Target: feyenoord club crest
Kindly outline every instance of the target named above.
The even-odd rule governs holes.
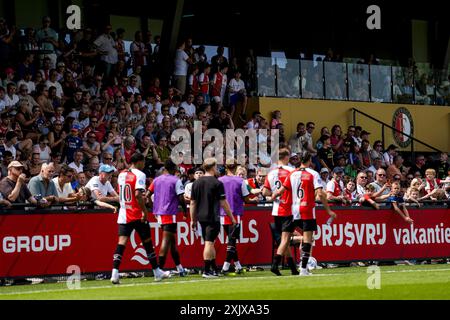
[[[408,109],[401,107],[395,111],[393,118],[393,122],[392,126],[399,131],[411,136],[413,135],[414,131],[413,121],[412,116],[408,110]],[[393,134],[395,142],[401,147],[404,148],[410,145],[411,142],[410,138],[400,133],[393,130]]]

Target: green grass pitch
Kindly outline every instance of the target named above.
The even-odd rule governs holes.
[[[184,278],[174,276],[161,282],[154,282],[152,277],[125,279],[121,279],[121,284],[114,286],[107,280],[81,281],[81,289],[69,290],[65,283],[40,284],[21,286],[8,286],[0,287],[0,299],[17,299],[21,300],[50,299],[62,300],[67,299],[140,299],[163,300],[185,300],[230,299],[230,292],[233,292],[232,299],[271,300],[284,299],[288,300],[317,299],[378,299],[416,299],[420,300],[437,299],[450,299],[450,264],[440,265],[392,266],[380,267],[380,289],[368,289],[367,282],[371,274],[367,273],[367,268],[363,267],[342,268],[313,270],[314,275],[310,277],[291,276],[289,270],[282,270],[283,276],[277,277],[268,271],[250,272],[232,277],[221,277],[217,279],[204,279],[197,275],[190,275]]]

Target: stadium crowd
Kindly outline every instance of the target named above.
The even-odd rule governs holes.
[[[123,39],[125,30],[120,28],[113,33],[111,24],[97,34],[88,28],[74,32],[69,43],[52,29],[50,17],[43,17],[41,29],[28,28],[19,36],[14,28],[9,29],[4,19],[0,19],[0,146],[1,159],[0,203],[8,208],[14,203],[30,202],[45,207],[55,203],[70,203],[92,199],[100,206],[109,207],[118,201],[117,188],[117,177],[120,171],[129,167],[131,156],[137,152],[144,154],[146,160],[145,171],[149,183],[161,171],[175,144],[170,138],[174,129],[187,129],[193,133],[194,121],[201,121],[203,131],[213,128],[223,132],[227,129],[280,129],[280,147],[289,148],[291,154],[289,166],[298,167],[303,153],[307,151],[313,155],[313,166],[320,174],[330,200],[347,205],[357,202],[377,207],[376,202],[389,200],[418,203],[422,200],[444,200],[450,197],[450,182],[448,155],[444,153],[426,158],[422,155],[416,156],[415,162],[406,165],[396,146],[383,146],[381,141],[370,141],[370,133],[359,127],[349,126],[345,134],[339,124],[321,128],[319,141],[313,141],[314,122],[298,122],[297,131],[290,137],[285,137],[281,111],[274,111],[272,119],[266,119],[258,112],[254,112],[249,120],[246,110],[248,95],[255,90],[255,59],[251,50],[244,59],[225,58],[223,47],[219,47],[209,63],[203,46],[194,48],[190,38],[179,43],[174,61],[170,87],[165,88],[159,83],[162,73],[159,52],[161,37],[137,30],[128,55]],[[277,163],[257,163],[238,168],[238,174],[246,179],[253,203],[269,201],[263,194],[262,186],[269,170]],[[180,164],[178,173],[189,191],[189,184],[201,175],[201,170],[189,164]]]

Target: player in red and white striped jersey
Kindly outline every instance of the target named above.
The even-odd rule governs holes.
[[[326,196],[322,189],[322,185],[320,181],[320,175],[315,171],[310,168],[312,160],[311,154],[307,152],[303,154],[300,168],[292,172],[286,179],[282,187],[277,191],[273,193],[272,198],[275,199],[280,195],[286,192],[290,193],[292,197],[292,213],[299,226],[303,231],[302,255],[300,276],[310,275],[307,269],[307,265],[311,252],[313,236],[313,232],[317,230],[317,226],[315,212],[315,199],[319,197],[327,213],[335,220],[336,214],[330,210]]]
[[[298,274],[295,261],[292,257],[289,246],[289,242],[295,227],[292,215],[290,201],[291,196],[289,192],[285,192],[282,199],[274,199],[272,213],[274,220],[276,232],[281,235],[280,243],[277,249],[277,252],[273,259],[271,270],[274,274],[280,276],[279,266],[283,255],[288,258],[288,264],[291,268],[291,272],[294,276]],[[285,180],[294,169],[294,168],[288,166],[290,154],[289,149],[279,149],[279,159],[277,167],[269,172],[266,178],[263,188],[263,196],[270,196],[279,189],[281,188]]]
[[[139,235],[153,269],[155,280],[156,282],[169,277],[170,273],[162,271],[159,267],[156,255],[154,251],[151,236],[149,223],[147,219],[148,211],[145,205],[145,200],[144,195],[146,184],[146,175],[141,171],[144,167],[145,163],[145,158],[143,154],[139,153],[135,153],[131,158],[131,165],[130,169],[125,170],[119,174],[118,180],[120,205],[118,221],[119,227],[119,238],[117,247],[113,257],[113,267],[111,281],[114,284],[119,284],[119,268],[126,244],[133,230],[135,230]]]

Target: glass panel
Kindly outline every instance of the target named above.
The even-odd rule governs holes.
[[[395,103],[400,103],[413,104],[413,79],[412,74],[408,68],[400,67],[394,66],[396,67],[392,67],[393,79],[393,99]]]
[[[439,105],[450,105],[450,74],[449,70],[434,70],[434,78],[436,86],[436,104]]]
[[[371,101],[378,102],[392,102],[391,79],[391,66],[375,65],[370,65],[370,72],[371,94]]]
[[[346,67],[345,63],[335,62],[325,62],[325,95],[326,99],[337,100],[342,100],[347,99],[346,82]]]
[[[259,96],[275,96],[275,65],[272,65],[272,58],[261,57],[257,57],[257,88]]]
[[[300,97],[300,91],[299,84],[300,86],[299,75],[299,60],[291,59],[282,59],[283,64],[279,62],[280,59],[276,59],[277,69],[277,92],[279,97]]]
[[[302,97],[310,99],[324,99],[323,84],[323,62],[319,61],[301,60],[301,83]]]
[[[360,101],[369,101],[369,69],[368,65],[364,64],[354,64],[350,63],[348,66],[348,80],[349,100]]]

